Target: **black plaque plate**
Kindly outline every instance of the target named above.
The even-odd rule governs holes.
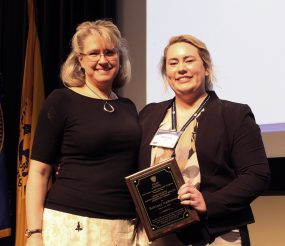
[[[199,218],[196,211],[186,206],[180,204],[180,201],[177,194],[180,187],[184,182],[182,175],[175,159],[172,158],[168,160],[131,175],[125,178],[128,187],[136,207],[136,209],[150,241],[163,236],[174,231],[193,223],[199,221]]]

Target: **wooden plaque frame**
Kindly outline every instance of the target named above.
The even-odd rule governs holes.
[[[193,223],[199,221],[199,217],[196,211],[187,206],[181,205],[177,194],[180,187],[184,182],[182,175],[175,159],[172,158],[168,160],[126,177],[125,178],[127,185],[136,207],[137,212],[144,227],[147,235],[150,241],[160,237]]]

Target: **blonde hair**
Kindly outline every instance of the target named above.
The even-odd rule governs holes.
[[[76,32],[73,36],[71,40],[71,51],[66,60],[62,66],[61,71],[61,78],[64,84],[68,87],[76,86],[80,86],[84,85],[85,81],[85,74],[78,60],[80,53],[83,53],[84,45],[84,41],[87,37],[91,35],[95,35],[101,38],[105,43],[111,43],[119,50],[120,67],[119,71],[113,83],[113,87],[114,89],[122,87],[130,80],[131,75],[131,71],[130,58],[129,60],[127,41],[122,37],[120,32],[116,25],[114,25],[111,21],[107,20],[98,20],[94,22],[88,21],[84,22],[77,26]]]
[[[205,79],[205,89],[208,91],[213,89],[213,79],[214,81],[213,67],[212,60],[209,52],[205,44],[201,41],[195,37],[191,35],[178,35],[180,36],[175,36],[171,37],[169,41],[167,46],[165,47],[163,56],[161,60],[161,74],[165,81],[166,79],[166,58],[167,52],[170,46],[177,43],[183,42],[192,45],[198,49],[199,56],[200,56],[203,62],[204,68],[208,70],[209,74]]]

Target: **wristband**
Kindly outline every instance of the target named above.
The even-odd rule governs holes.
[[[42,229],[37,229],[29,230],[31,229],[27,229],[26,228],[25,235],[28,239],[32,234],[38,233],[42,233]]]

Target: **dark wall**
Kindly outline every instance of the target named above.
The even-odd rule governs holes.
[[[19,111],[21,99],[21,90],[23,70],[24,59],[26,39],[26,26],[27,18],[25,1],[4,0],[0,2],[0,59],[1,87],[1,102],[3,109],[5,132],[5,142],[4,142],[6,158],[8,177],[9,196],[11,212],[11,220],[12,226],[14,229],[15,211],[16,188],[17,158],[17,142],[19,138]],[[11,237],[0,239],[0,245],[13,245],[14,235]],[[17,3],[17,8],[14,7]]]
[[[279,157],[281,158],[270,158],[269,161],[271,172],[271,180],[270,185],[268,191],[265,192],[265,195],[285,195],[285,181],[284,177],[285,171],[285,160],[284,156],[283,158]]]
[[[5,122],[5,141],[8,175],[9,195],[11,203],[11,215],[13,235],[10,239],[0,239],[0,245],[13,245],[14,236],[15,220],[17,158],[17,148],[19,137],[19,120],[21,97],[22,82],[27,33],[27,24],[28,20],[27,11],[27,0],[0,0],[0,95]],[[60,66],[66,58],[70,50],[70,40],[75,31],[77,25],[82,22],[88,20],[94,20],[102,18],[111,20],[116,24],[116,0],[35,0],[37,29],[40,41],[45,90],[45,95],[48,96],[53,89],[62,86],[59,77]]]

